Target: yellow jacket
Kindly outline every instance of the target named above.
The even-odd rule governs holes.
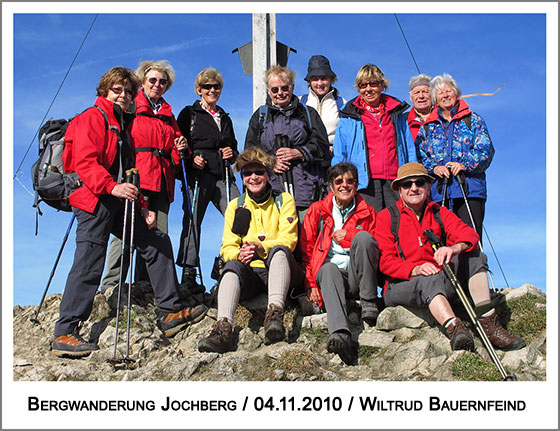
[[[249,229],[246,235],[242,237],[232,232],[232,227],[238,203],[238,198],[234,199],[229,203],[225,213],[225,221],[221,248],[220,253],[225,262],[237,260],[243,242],[260,242],[265,250],[265,255],[259,255],[261,259],[266,259],[270,250],[275,246],[283,245],[293,252],[296,246],[298,237],[298,218],[294,198],[288,193],[282,192],[282,208],[279,210],[272,194],[263,204],[257,204],[246,193],[243,206],[251,212],[251,217]],[[251,267],[265,268],[264,260],[256,259],[249,263]]]

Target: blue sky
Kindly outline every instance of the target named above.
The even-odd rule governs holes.
[[[497,153],[487,173],[488,185],[485,226],[510,285],[517,287],[526,282],[546,290],[547,135],[546,104],[552,102],[556,110],[556,93],[547,101],[546,15],[525,7],[522,13],[415,13],[394,7],[421,72],[433,75],[449,72],[456,79],[464,94],[492,92],[505,85],[495,96],[468,98],[471,108],[485,119]],[[239,145],[242,150],[248,121],[252,113],[252,77],[244,75],[238,55],[230,52],[251,40],[251,13],[204,14],[105,14],[100,15],[49,114],[49,118],[70,118],[93,103],[98,80],[111,66],[122,65],[135,69],[142,60],[167,59],[177,72],[176,82],[165,96],[177,115],[184,106],[197,100],[192,85],[198,72],[205,67],[215,67],[223,73],[225,86],[219,104],[231,115]],[[39,235],[35,236],[35,213],[32,207],[33,198],[13,176],[93,19],[95,14],[16,13],[13,17],[13,156],[3,144],[4,157],[12,157],[11,176],[4,174],[5,188],[13,184],[13,304],[30,305],[39,302],[71,216],[43,205],[44,216],[39,217]],[[315,54],[327,55],[339,79],[335,85],[347,100],[357,95],[352,83],[358,70],[365,63],[377,63],[391,82],[388,94],[408,101],[408,81],[417,71],[392,12],[377,14],[372,4],[366,3],[355,9],[365,14],[277,14],[277,39],[298,51],[290,54],[288,65],[296,72],[296,95],[306,92],[305,76],[309,57]],[[213,259],[219,249],[223,223],[221,216],[210,206],[203,225],[201,253],[205,284],[210,287],[214,284],[209,275]],[[74,226],[49,291],[53,293],[62,291],[74,252]],[[178,185],[170,214],[170,234],[176,251],[181,228],[181,195]],[[30,167],[36,158],[38,145],[36,138],[17,178],[31,191]],[[507,287],[485,236],[484,243],[497,288]],[[12,204],[7,198],[3,198],[5,214]],[[118,11],[133,11],[132,6]],[[556,244],[557,237],[547,237]],[[3,113],[11,108],[6,103]],[[549,183],[556,191],[556,182]]]

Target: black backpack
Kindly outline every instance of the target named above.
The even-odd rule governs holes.
[[[39,157],[32,167],[31,174],[35,196],[33,207],[40,213],[39,204],[43,201],[48,205],[58,210],[70,212],[71,208],[68,199],[71,193],[83,185],[77,173],[65,173],[62,159],[65,143],[65,133],[74,116],[71,120],[62,119],[46,121],[39,131]],[[114,130],[118,135],[118,130],[114,126],[109,127],[107,115],[99,106],[93,106],[103,114],[106,128]]]

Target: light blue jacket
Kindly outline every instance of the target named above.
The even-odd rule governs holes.
[[[358,109],[353,103],[357,98],[353,98],[342,108],[340,120],[338,124],[333,145],[333,156],[331,166],[344,161],[352,163],[358,168],[358,189],[367,188],[370,177],[368,159],[368,150],[364,125]],[[392,120],[397,146],[398,165],[400,166],[406,163],[418,161],[417,151],[404,113],[410,106],[403,100],[398,107],[389,111]],[[395,100],[392,96],[384,95]]]

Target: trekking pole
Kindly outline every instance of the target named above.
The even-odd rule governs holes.
[[[71,220],[64,236],[63,241],[60,248],[54,264],[53,268],[51,272],[45,289],[41,300],[34,317],[29,319],[34,323],[39,324],[38,316],[43,304],[47,294],[51,282],[53,278],[62,253],[66,243],[75,218],[75,214],[73,212]]]
[[[198,257],[198,246],[197,235],[193,225],[194,223],[194,213],[195,207],[194,202],[195,196],[197,199],[198,189],[198,175],[196,176],[195,185],[195,189],[193,193],[193,201],[192,206],[189,194],[187,179],[187,174],[185,160],[185,156],[183,150],[180,153],[185,189],[185,197],[187,201],[188,212],[189,218],[189,230],[187,236],[187,244],[189,244],[191,239],[191,233],[194,235],[195,247],[197,254],[197,259]],[[200,276],[201,285],[204,286],[202,276],[201,266],[200,263],[200,259],[198,259],[198,269]]]
[[[461,190],[465,203],[471,222],[473,229],[477,230],[476,229],[473,216],[468,201],[464,187],[465,179],[463,171],[458,173],[457,177],[457,181]],[[496,291],[494,283],[493,278],[490,271],[487,272],[493,290]],[[484,252],[481,241],[479,238],[478,244],[481,252]],[[498,261],[496,254],[495,256],[497,261]],[[508,286],[506,280],[506,287]],[[505,275],[504,278],[505,280]]]
[[[124,279],[126,279],[126,274],[123,275],[123,270],[125,250],[127,239],[127,224],[130,207],[134,213],[134,201],[125,199],[124,207],[123,228],[120,262],[119,278],[117,300],[116,320],[114,342],[113,357],[107,361],[113,365],[116,365],[122,362],[127,362],[131,361],[127,357],[122,360],[117,360],[116,357],[118,341],[119,320],[120,316],[121,300],[122,284]],[[126,171],[125,182],[131,182],[135,179],[133,174],[135,170],[136,175],[138,173],[137,169],[131,169]],[[129,295],[130,293],[130,285],[129,287]]]
[[[128,290],[127,313],[127,328],[125,357],[123,359],[124,362],[136,362],[129,357],[130,331],[131,309],[131,292],[133,273],[133,269],[134,240],[135,218],[134,200],[132,203],[130,231],[129,253],[129,279]],[[139,190],[140,182],[138,171],[137,169],[130,169],[127,173],[127,182],[133,183]]]
[[[225,159],[221,159],[223,160],[225,174],[226,197],[226,198],[228,205],[230,201],[230,191],[229,174],[229,170],[230,164],[229,159],[224,160]]]
[[[443,179],[443,192],[441,205],[442,207],[445,206],[446,195],[448,186],[452,181],[452,177],[451,175],[448,177],[444,176]],[[449,171],[451,171],[450,167],[449,169],[448,167]]]
[[[457,278],[448,264],[444,262],[442,266],[445,273],[456,290],[459,297],[469,317],[473,323],[486,349],[505,381],[517,380],[514,375],[508,375],[500,360],[487,335],[484,331],[477,317],[475,312]],[[440,239],[434,233],[431,229],[424,230],[424,234],[430,243],[434,252],[438,249],[443,246]]]

